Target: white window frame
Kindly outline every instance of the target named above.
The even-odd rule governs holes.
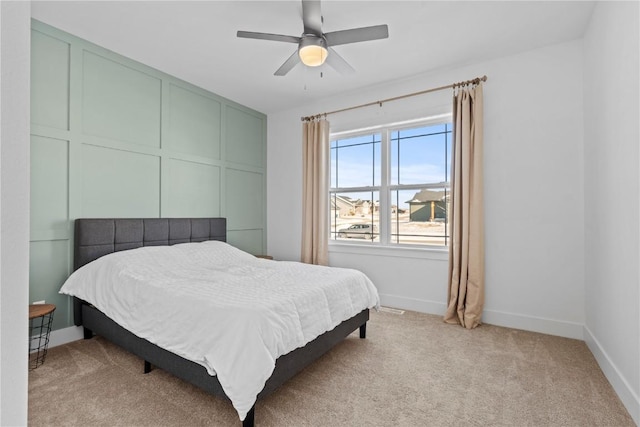
[[[391,192],[397,190],[419,190],[431,188],[446,188],[450,191],[450,182],[427,184],[390,184],[390,174],[391,132],[406,129],[448,123],[452,123],[452,113],[445,113],[424,118],[379,125],[352,130],[330,133],[330,141],[380,133],[381,139],[381,169],[380,186],[351,187],[342,187],[332,188],[329,181],[329,198],[334,193],[357,192],[378,192],[380,206],[391,207]],[[375,250],[399,249],[406,254],[412,250],[423,251],[448,252],[448,245],[408,244],[391,242],[391,209],[386,209],[379,208],[379,242],[359,242],[335,239],[330,235],[329,245],[333,252],[339,252],[339,247],[350,248],[379,248]],[[331,218],[329,218],[329,230],[331,230]],[[327,179],[331,179],[330,173]]]

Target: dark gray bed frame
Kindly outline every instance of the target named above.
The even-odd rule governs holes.
[[[145,219],[75,219],[74,256],[74,270],[100,257],[113,252],[147,246],[163,246],[189,242],[199,242],[207,240],[226,241],[226,218],[183,218],[169,219],[147,218]],[[229,400],[216,377],[209,375],[204,367],[196,363],[185,359],[133,334],[116,323],[94,307],[78,298],[74,298],[74,324],[84,327],[84,339],[90,339],[94,333],[103,337],[144,359],[144,373],[150,372],[152,364],[217,396]],[[369,318],[369,310],[366,309],[353,317],[346,320],[332,330],[321,335],[306,345],[278,358],[274,371],[259,394],[258,399],[265,397],[307,366],[313,362],[354,331],[360,328],[360,338],[366,338],[366,323]],[[243,426],[254,426],[255,403],[243,422]]]

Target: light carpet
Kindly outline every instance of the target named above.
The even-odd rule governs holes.
[[[256,406],[256,426],[635,426],[633,421],[608,382],[584,342],[570,339],[487,325],[471,330],[443,323],[441,317],[411,312],[400,314],[372,311],[366,339],[360,340],[356,332]],[[230,403],[210,395],[159,369],[144,376],[142,360],[99,337],[50,348],[44,364],[29,374],[29,426],[239,426],[240,422]]]

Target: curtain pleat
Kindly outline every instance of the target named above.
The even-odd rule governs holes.
[[[453,109],[454,129],[452,156],[450,215],[449,269],[448,282],[448,305],[444,320],[448,323],[458,323],[470,330],[480,324],[484,301],[484,223],[483,200],[483,101],[482,83],[474,87],[459,89],[454,95]]]
[[[329,198],[328,194],[329,148],[329,122],[324,119],[308,121],[303,123],[303,204],[301,261],[305,263],[324,265],[328,265],[328,206]]]

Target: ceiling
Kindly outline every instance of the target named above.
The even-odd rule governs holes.
[[[300,1],[236,1],[136,1],[32,2],[32,17],[46,23],[215,93],[267,114],[305,105],[322,98],[439,69],[458,67],[582,37],[594,6],[593,2],[571,1],[492,2],[478,1],[322,1],[323,32],[382,24],[389,24],[389,39],[338,46],[334,48],[357,71],[350,75],[340,75],[327,65],[311,69],[299,64],[283,78],[272,75],[296,48],[295,44],[236,38],[236,31],[241,30],[301,36],[302,30],[302,9]]]

